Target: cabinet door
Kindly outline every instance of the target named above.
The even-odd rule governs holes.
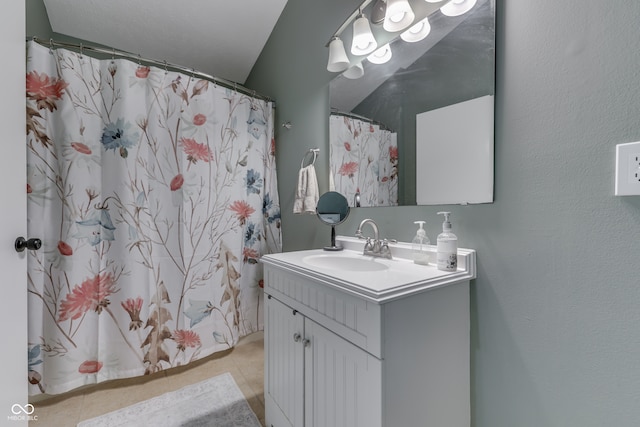
[[[305,324],[305,427],[380,427],[382,418],[381,409],[381,361],[335,334],[307,318]]]
[[[265,301],[264,341],[265,345],[265,418],[267,427],[302,427],[304,419],[303,388],[303,367],[304,348],[302,344],[304,321],[303,316],[270,296]]]

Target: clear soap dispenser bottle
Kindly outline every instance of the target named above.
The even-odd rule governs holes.
[[[450,212],[438,212],[439,215],[444,215],[443,232],[437,236],[437,269],[445,271],[457,271],[457,236],[451,232],[452,226],[450,220],[449,221]]]
[[[417,231],[415,236],[412,241],[412,255],[414,263],[422,265],[428,265],[428,261],[429,255],[427,250],[427,246],[430,245],[430,239],[426,236],[426,232],[423,228],[425,221],[414,221],[414,224],[419,224],[419,228]]]

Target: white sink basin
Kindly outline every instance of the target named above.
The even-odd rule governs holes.
[[[302,260],[303,262],[312,266],[336,270],[366,272],[388,270],[388,266],[372,258],[365,258],[346,255],[346,253],[339,254],[323,254],[306,256]]]

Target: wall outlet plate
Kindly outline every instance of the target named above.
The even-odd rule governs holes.
[[[632,143],[617,144],[616,149],[615,187],[615,196],[640,195],[640,142],[630,142]]]

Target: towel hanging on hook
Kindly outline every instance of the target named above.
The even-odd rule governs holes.
[[[320,150],[317,148],[312,148],[307,151],[303,157],[301,163],[301,167],[298,174],[298,180],[295,192],[295,196],[293,210],[294,214],[315,214],[317,204],[319,197],[319,193],[317,179],[314,164]],[[305,162],[309,154],[313,155],[311,162],[305,167]]]
[[[304,163],[307,157],[311,152],[313,156],[311,163],[307,166],[314,165],[317,158],[318,152],[319,154],[320,149],[316,148],[313,148],[308,150],[303,157],[302,161],[301,162],[301,169],[305,167]]]

